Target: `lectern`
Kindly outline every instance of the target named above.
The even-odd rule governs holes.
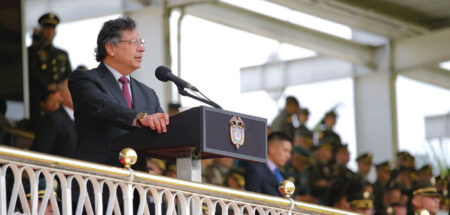
[[[115,139],[112,144],[113,150],[119,151],[123,148],[130,147],[136,150],[139,154],[169,160],[177,160],[177,177],[183,179],[197,181],[201,181],[201,159],[228,157],[251,161],[262,162],[266,162],[267,150],[267,120],[262,118],[224,110],[201,106],[190,109],[170,117],[170,123],[167,128],[167,133],[160,134],[147,128],[140,128],[132,131]]]

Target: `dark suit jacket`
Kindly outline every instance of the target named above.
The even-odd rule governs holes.
[[[249,162],[246,168],[245,175],[245,188],[247,191],[251,191],[265,194],[277,196],[282,197],[282,196],[278,189],[279,185],[278,181],[276,178],[275,174],[271,172],[266,163],[255,163]],[[284,179],[286,177],[283,175]]]
[[[73,157],[75,154],[77,144],[75,127],[74,123],[68,114],[62,106],[58,110],[48,113],[43,117],[39,127],[36,132],[36,136],[30,149],[36,151],[57,155],[69,157]]]
[[[73,98],[74,108],[75,122],[78,139],[77,154],[76,158],[94,162],[117,165],[118,154],[112,151],[110,146],[113,139],[128,132],[129,130],[133,129],[132,124],[136,116],[140,112],[144,112],[151,114],[158,112],[164,112],[160,106],[159,100],[154,90],[133,78],[129,79],[133,98],[133,109],[129,108],[119,85],[110,71],[102,62],[97,68],[87,71],[73,71],[69,79],[69,89]]]

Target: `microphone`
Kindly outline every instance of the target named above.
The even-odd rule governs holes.
[[[175,83],[178,87],[182,89],[187,88],[192,90],[196,92],[198,92],[198,89],[189,83],[178,77],[174,75],[170,69],[164,66],[158,66],[155,71],[155,75],[157,78],[159,80],[163,82],[171,81]]]

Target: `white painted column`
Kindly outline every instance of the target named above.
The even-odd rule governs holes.
[[[380,46],[377,53],[377,61],[378,59],[377,71],[361,76],[354,77],[354,89],[355,121],[358,156],[359,155],[366,152],[370,152],[374,155],[373,162],[377,163],[388,160],[392,161],[397,150],[397,124],[396,107],[395,84],[395,74],[392,72],[390,64],[391,61],[390,56],[389,42],[383,38],[365,33],[354,31],[353,34],[354,40],[375,45]],[[361,70],[360,66],[354,65],[354,69],[356,73]],[[368,178],[375,179],[374,171]]]
[[[165,24],[164,9],[162,4],[160,8],[155,6],[127,13],[125,14],[136,21],[138,32],[145,41],[145,51],[143,57],[142,66],[138,71],[133,72],[132,76],[155,90],[160,102],[162,108],[166,111],[168,102],[171,102],[171,89],[169,84],[159,81],[155,76],[155,70],[158,66],[163,65],[170,67],[169,53],[170,48],[165,44],[169,44],[164,40],[169,39],[165,28],[170,26]]]

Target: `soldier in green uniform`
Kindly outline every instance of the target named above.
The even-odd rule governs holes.
[[[417,181],[423,181],[432,178],[433,176],[432,166],[429,164],[420,168],[417,172]]]
[[[329,199],[331,192],[331,188],[333,180],[332,167],[331,161],[333,157],[332,146],[330,142],[326,141],[321,141],[318,146],[314,147],[314,153],[316,157],[316,164],[311,170],[310,175],[310,179],[312,186],[312,195],[319,199],[319,204],[329,205]]]
[[[296,188],[295,191],[295,199],[300,201],[313,203],[317,203],[317,199],[311,195],[311,184],[309,176],[309,172],[312,165],[313,167],[315,162],[310,153],[310,151],[298,146],[294,148],[290,162],[287,163],[284,168],[284,171],[289,180],[292,180],[294,183]]]
[[[367,153],[365,153],[357,157],[358,171],[356,174],[359,181],[363,183],[367,183],[368,182],[367,177],[371,169],[372,165],[372,159],[373,157],[371,153],[369,152]]]
[[[429,211],[429,214],[434,215],[439,211],[439,199],[440,195],[437,191],[435,184],[435,178],[430,179],[418,182],[412,189],[413,191],[413,196],[411,201],[414,211],[420,210],[421,209],[425,209]]]
[[[30,106],[31,124],[32,131],[38,126],[42,114],[42,112],[39,102],[46,91],[52,91],[56,90],[56,86],[62,79],[67,79],[72,70],[67,52],[61,49],[54,47],[52,43],[56,33],[56,27],[60,21],[56,15],[52,13],[48,13],[41,16],[38,21],[40,26],[39,32],[35,35],[33,43],[28,49],[29,65]]]
[[[351,211],[361,214],[372,215],[373,213],[373,194],[363,189],[363,184],[362,184],[358,181],[352,180],[350,183],[349,187],[349,191],[347,193],[347,201],[349,202]]]
[[[273,121],[271,127],[271,132],[282,132],[285,134],[292,140],[294,139],[294,126],[292,122],[292,116],[297,113],[300,107],[300,105],[298,101],[295,97],[289,95],[286,99],[285,107],[284,108],[277,116]]]
[[[335,183],[344,182],[351,179],[355,178],[355,173],[347,167],[347,163],[348,163],[350,158],[350,154],[348,150],[347,144],[342,144],[336,148],[336,150],[334,154],[335,160],[332,170],[333,170],[333,176],[335,179]]]
[[[306,126],[306,122],[308,121],[309,117],[309,110],[306,108],[300,108],[300,109],[297,114],[297,118],[299,122],[300,126],[295,129],[295,134],[297,135],[306,136],[312,138],[313,136],[313,135],[312,131],[308,128]]]
[[[324,140],[325,140],[331,143],[333,151],[336,151],[336,148],[342,144],[340,136],[333,129],[336,123],[337,116],[336,111],[332,110],[328,112],[327,112],[321,122],[320,129],[319,127],[320,132],[318,137],[319,141]]]
[[[391,177],[391,169],[389,160],[375,165],[376,169],[377,179],[375,183],[374,184],[374,194],[375,200],[374,198],[375,207],[377,212],[379,211],[378,209],[383,207],[383,197],[388,184]]]

